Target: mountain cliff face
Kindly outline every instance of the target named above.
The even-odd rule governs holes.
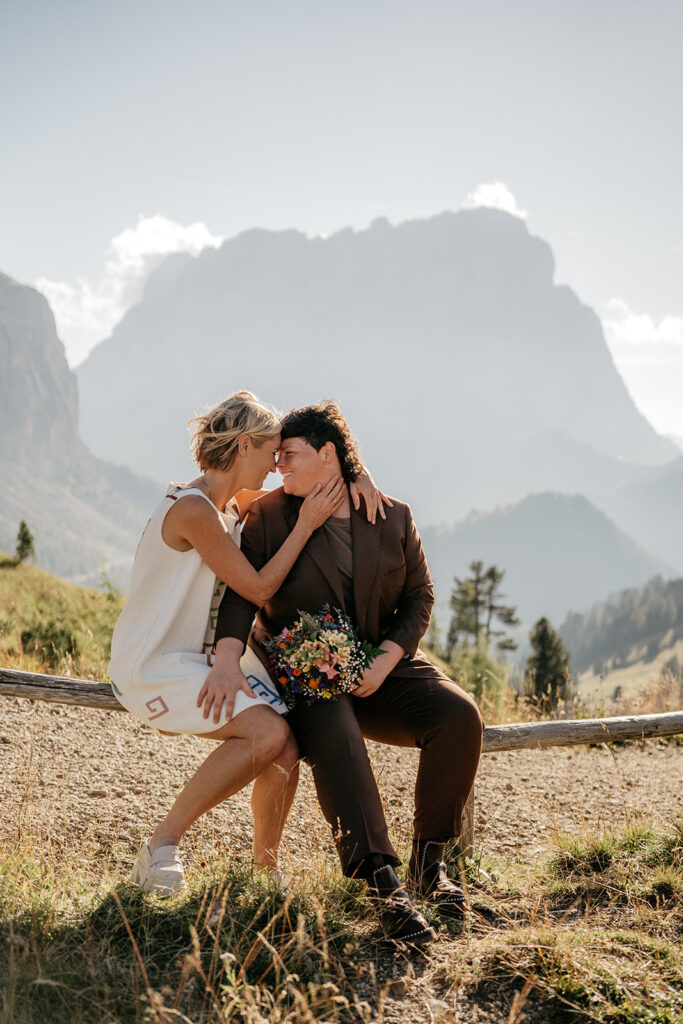
[[[49,305],[39,293],[0,274],[0,476],[3,500],[0,504],[0,549],[13,553],[19,520],[25,519],[35,538],[37,559],[42,566],[64,576],[94,578],[104,568],[120,578],[131,561],[140,532],[157,496],[157,487],[124,468],[107,464],[94,457],[79,438],[77,381],[69,369]]]
[[[66,362],[62,346],[56,335],[53,316],[46,300],[32,288],[22,286],[0,274],[0,459],[21,461],[30,459],[43,472],[50,472],[52,460],[68,461],[79,446],[77,383]]]
[[[640,464],[663,464],[678,454],[671,442],[657,435],[635,407],[611,360],[598,319],[569,288],[553,284],[554,262],[549,245],[529,234],[524,222],[499,211],[479,209],[391,226],[380,220],[364,232],[342,231],[326,239],[309,239],[296,232],[250,231],[196,258],[172,257],[151,278],[144,298],[78,369],[83,437],[96,453],[160,478],[181,478],[188,473],[186,420],[195,412],[239,388],[249,388],[284,409],[329,397],[338,397],[375,475],[385,488],[410,500],[420,521],[452,521],[478,506],[519,499],[531,491],[557,487],[569,493],[585,492],[595,499],[638,476]]]

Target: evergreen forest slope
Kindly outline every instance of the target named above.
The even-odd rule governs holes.
[[[596,675],[608,668],[617,668],[638,662],[651,663],[663,652],[667,652],[683,640],[683,579],[665,580],[659,576],[643,586],[620,590],[583,613],[570,613],[561,626],[560,633],[571,654],[573,668],[577,673],[592,668]]]

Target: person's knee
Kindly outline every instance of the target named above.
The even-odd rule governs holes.
[[[291,735],[288,725],[279,715],[274,722],[269,723],[269,730],[263,735],[262,740],[265,748],[263,754],[273,761],[282,752],[289,742]]]
[[[290,737],[290,731],[285,721],[278,715],[269,709],[264,709],[265,713],[252,723],[251,734],[249,738],[254,758],[259,762],[266,763],[274,761],[286,745]]]
[[[298,747],[291,733],[288,728],[288,736],[284,745],[280,750],[273,763],[287,772],[291,772],[298,762],[300,758]]]
[[[466,702],[466,705],[462,712],[466,728],[471,735],[477,739],[478,743],[481,743],[485,726],[481,713],[475,701],[471,699]]]
[[[481,714],[477,705],[470,695],[462,691],[457,692],[450,688],[442,692],[440,703],[440,717],[443,726],[463,740],[468,740],[475,745],[480,745],[483,736],[484,724]]]

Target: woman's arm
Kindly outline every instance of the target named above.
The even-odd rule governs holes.
[[[192,546],[220,580],[227,581],[233,590],[257,606],[263,605],[279,588],[313,532],[332,514],[344,496],[344,482],[338,477],[324,486],[318,485],[302,504],[296,525],[276,554],[259,571],[253,567],[228,534],[222,519],[203,497],[189,495],[177,502],[165,518],[173,517],[173,535]]]
[[[365,504],[368,521],[375,525],[377,512],[385,520],[384,504],[388,507],[393,507],[391,500],[378,489],[368,469],[364,466],[362,472],[356,480],[350,483],[349,490],[354,506],[358,510],[360,506],[361,497]],[[266,490],[252,490],[244,489],[237,492],[233,499],[238,507],[240,522],[243,522],[247,515],[252,502],[265,494],[270,493]]]
[[[364,467],[358,478],[349,485],[350,494],[356,511],[360,508],[360,497],[365,501],[367,519],[374,525],[376,521],[376,516],[378,511],[382,519],[386,519],[384,504],[393,508],[392,502],[377,487],[367,467]]]

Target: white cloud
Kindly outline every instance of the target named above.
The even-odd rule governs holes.
[[[602,319],[605,336],[616,366],[637,406],[660,433],[683,437],[683,406],[679,398],[683,390],[683,318],[669,314],[657,320],[648,314],[636,313],[621,298],[612,298],[605,304]]]
[[[47,298],[55,315],[58,331],[65,345],[68,361],[73,366],[81,362],[96,343],[108,335],[127,310],[140,299],[148,273],[169,254],[184,252],[196,257],[206,247],[218,248],[224,239],[212,235],[204,223],[198,222],[184,226],[160,215],[145,217],[141,215],[135,227],[126,229],[112,239],[106,256],[104,273],[96,284],[85,278],[78,278],[74,284],[41,278],[36,281],[36,286]]]
[[[463,209],[472,209],[482,207],[498,209],[525,220],[528,215],[528,211],[521,209],[517,204],[516,198],[504,182],[499,182],[483,183],[479,184],[473,192],[469,193],[463,205]]]
[[[658,323],[648,314],[636,313],[621,299],[613,297],[605,305],[602,321],[608,343],[611,349],[620,351],[634,347],[650,349],[654,346],[683,346],[683,318],[667,314]]]

